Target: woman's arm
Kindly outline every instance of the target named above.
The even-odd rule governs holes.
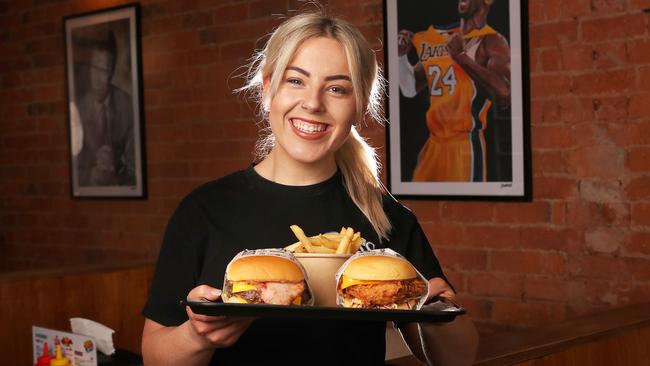
[[[409,323],[399,326],[402,335],[414,356],[429,365],[442,366],[465,366],[473,363],[478,345],[478,334],[472,321],[466,316],[459,316],[449,323]],[[429,281],[429,298],[439,296],[451,299],[455,296],[454,292],[442,278],[434,278]],[[422,309],[426,311],[426,304]]]
[[[190,307],[185,307],[190,320],[176,327],[164,326],[149,319],[145,320],[142,339],[142,352],[145,365],[183,365],[191,366],[208,365],[216,348],[229,347],[235,343],[248,327],[253,320],[252,318],[225,317],[207,316],[193,313]],[[204,285],[195,288],[188,294],[188,298],[195,299],[204,298],[215,302],[220,296],[220,290]]]

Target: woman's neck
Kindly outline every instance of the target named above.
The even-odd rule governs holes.
[[[327,161],[312,163],[304,163],[288,158],[283,158],[281,153],[274,148],[263,160],[254,167],[257,173],[266,179],[284,185],[302,186],[316,184],[324,181],[333,176],[337,170],[337,166],[333,157]]]

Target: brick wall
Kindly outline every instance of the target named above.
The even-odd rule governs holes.
[[[648,0],[530,0],[530,69],[534,202],[527,203],[424,201],[403,202],[415,211],[466,306],[485,332],[558,320],[604,308],[650,300],[650,53]],[[256,134],[253,114],[245,102],[230,92],[242,82],[234,76],[260,37],[279,22],[269,14],[285,14],[297,1],[218,0],[142,1],[143,51],[149,200],[74,200],[70,198],[62,17],[122,3],[118,1],[0,0],[0,266],[5,270],[49,265],[155,259],[166,221],[182,196],[200,183],[248,165]],[[382,27],[381,0],[348,1],[336,0],[329,5],[359,26],[377,49],[381,49]],[[378,127],[363,131],[375,145],[384,145],[384,132]]]

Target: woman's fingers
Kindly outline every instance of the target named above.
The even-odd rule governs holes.
[[[207,285],[200,285],[191,290],[187,297],[188,300],[203,300],[214,301],[218,300],[221,295],[221,290],[211,287]]]
[[[445,280],[439,277],[436,277],[429,280],[429,299],[434,298],[432,297],[439,296],[444,297],[451,300],[455,297],[455,293],[447,283]]]

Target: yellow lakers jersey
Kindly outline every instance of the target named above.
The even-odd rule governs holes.
[[[412,41],[418,53],[419,59],[422,64],[427,80],[430,97],[430,104],[426,114],[427,125],[432,137],[445,140],[461,134],[484,129],[486,122],[487,112],[491,103],[484,95],[480,95],[479,91],[468,74],[457,64],[453,60],[447,50],[446,43],[450,36],[460,31],[459,28],[445,30],[437,29],[431,26],[427,30],[414,34]],[[463,36],[465,43],[465,53],[474,59],[477,50],[484,36],[497,33],[494,29],[486,25]]]

